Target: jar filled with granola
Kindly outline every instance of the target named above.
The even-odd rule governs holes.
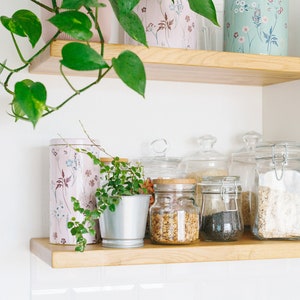
[[[189,244],[199,239],[199,208],[194,203],[196,183],[195,179],[182,178],[184,179],[154,179],[155,202],[150,209],[150,238],[153,243],[160,244]]]
[[[255,204],[255,210],[254,223],[252,227],[253,234],[260,239],[281,239],[296,240],[300,239],[300,144],[293,142],[272,142],[263,144],[256,146],[256,182],[257,200]]]
[[[250,229],[250,226],[253,222],[253,212],[251,208],[251,204],[255,202],[256,193],[255,192],[255,172],[256,168],[255,151],[256,146],[263,136],[255,131],[251,131],[244,134],[242,138],[244,143],[244,147],[236,152],[232,153],[229,168],[229,176],[239,176],[241,184],[242,190],[241,196],[242,200],[242,210],[244,226]]]
[[[202,188],[202,205],[200,213],[200,238],[205,241],[220,241],[224,242],[229,241],[236,241],[240,239],[243,234],[244,230],[241,208],[241,186],[239,181],[239,177],[224,176],[213,176],[204,178],[200,184]]]

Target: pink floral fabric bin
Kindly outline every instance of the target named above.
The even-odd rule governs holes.
[[[141,19],[145,29],[147,41],[149,46],[167,47],[174,48],[195,49],[199,49],[199,20],[197,14],[193,12],[190,8],[187,0],[175,0],[173,4],[171,0],[141,0],[134,10]],[[125,36],[125,42],[129,44],[138,44],[126,35]]]
[[[74,217],[78,220],[82,220],[81,216],[78,212],[74,212],[71,197],[76,197],[80,202],[82,207],[92,209],[96,207],[96,202],[95,193],[100,184],[99,179],[99,167],[93,164],[93,161],[84,153],[77,152],[74,148],[81,148],[91,152],[99,157],[99,151],[97,147],[91,144],[90,140],[80,139],[52,139],[50,142],[49,152],[50,158],[50,243],[57,244],[68,244],[72,245],[76,244],[76,239],[71,234],[66,224]],[[95,229],[97,232],[96,238],[87,233],[85,237],[88,244],[97,243],[99,239],[99,225],[96,224]]]

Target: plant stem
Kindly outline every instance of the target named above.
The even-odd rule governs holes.
[[[77,90],[73,88],[72,89],[76,92],[70,96],[65,100],[57,106],[53,108],[49,111],[43,114],[43,118],[44,117],[54,112],[55,111],[59,110],[61,108],[72,99],[78,95],[79,94],[83,92],[88,89],[94,85],[95,85],[107,74],[112,67],[111,65],[101,76],[102,77],[98,78],[94,81],[88,85],[87,85],[81,89]]]
[[[50,7],[38,1],[34,0],[29,0],[32,2],[38,5],[43,8],[52,13],[54,12],[56,13],[57,11],[57,7],[58,9],[57,5],[56,0],[52,0],[52,2],[53,8]]]

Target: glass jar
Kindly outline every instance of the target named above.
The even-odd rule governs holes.
[[[199,239],[199,208],[194,203],[196,181],[193,179],[182,178],[184,179],[154,179],[155,202],[150,209],[150,238],[153,243],[160,244],[189,244]]]
[[[254,235],[260,239],[300,239],[300,144],[292,142],[278,142],[274,143],[267,143],[256,146],[256,155],[257,171],[256,178],[257,200],[255,204],[255,210],[254,223],[252,229]]]
[[[243,220],[244,226],[249,227],[253,222],[253,212],[251,209],[251,203],[254,203],[256,195],[255,190],[255,172],[256,168],[255,151],[256,146],[263,136],[255,131],[251,131],[244,134],[242,138],[244,142],[244,146],[239,152],[232,153],[231,158],[229,169],[229,176],[239,176],[241,184],[242,190],[241,196],[242,200],[242,210]]]
[[[149,151],[151,155],[143,157],[138,160],[144,168],[144,175],[146,179],[146,183],[147,187],[153,191],[152,195],[151,195],[149,207],[153,206],[154,200],[153,180],[158,178],[162,179],[175,178],[179,178],[184,177],[178,168],[181,158],[167,155],[167,151],[169,147],[168,141],[164,138],[159,138],[152,141],[148,145]],[[150,222],[148,217],[145,237],[150,237],[150,228],[149,230]]]
[[[179,163],[181,162],[181,158],[167,155],[167,151],[169,146],[167,140],[163,138],[159,138],[152,141],[149,145],[151,155],[144,157],[139,159],[144,168],[145,177],[153,179],[162,178],[180,178],[181,173],[179,172],[178,167]]]
[[[196,178],[197,184],[201,182],[203,177],[212,176],[228,176],[228,157],[220,153],[213,148],[217,140],[217,138],[211,135],[203,135],[198,138],[199,150],[189,156],[185,157],[179,165],[179,167],[185,174],[186,178]],[[196,204],[201,207],[202,198],[199,184],[196,191]]]
[[[243,233],[244,229],[241,208],[241,187],[238,177],[222,176],[218,176],[216,177],[210,177],[204,178],[200,184],[202,189],[202,205],[200,213],[200,238],[206,241],[235,241],[240,239]]]

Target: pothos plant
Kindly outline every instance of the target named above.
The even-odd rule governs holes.
[[[97,204],[93,210],[81,207],[80,201],[74,197],[71,198],[73,205],[74,212],[78,212],[82,215],[82,219],[80,222],[74,217],[69,221],[67,225],[71,233],[76,239],[75,251],[83,252],[85,249],[87,241],[84,235],[89,234],[95,237],[96,233],[95,228],[96,220],[100,218],[101,214],[107,209],[113,212],[120,201],[122,196],[129,196],[139,194],[149,194],[149,190],[151,189],[151,185],[149,185],[149,181],[144,178],[143,166],[139,164],[133,164],[130,162],[121,160],[119,157],[112,157],[110,163],[108,164],[102,161],[92,153],[87,151],[84,149],[76,149],[77,152],[85,153],[93,160],[94,164],[99,166],[99,170],[102,180],[102,184],[96,191],[95,196]],[[100,151],[104,151],[101,147]]]
[[[52,6],[45,5],[42,0],[29,0],[54,15],[48,21],[58,29],[49,40],[37,49],[42,33],[42,24],[38,16],[29,10],[23,9],[18,10],[10,17],[4,16],[0,17],[1,24],[9,31],[20,62],[18,67],[12,68],[5,59],[0,60],[0,82],[5,91],[11,96],[11,115],[17,120],[29,121],[35,126],[40,119],[58,110],[75,97],[100,82],[103,77],[113,68],[116,73],[125,84],[143,97],[145,97],[146,77],[144,65],[137,55],[131,51],[125,50],[109,62],[104,59],[105,45],[101,27],[98,21],[98,16],[105,5],[101,0],[62,0],[60,6],[56,0],[51,0]],[[70,95],[54,107],[50,105],[47,95],[47,89],[44,83],[34,81],[28,78],[15,82],[13,78],[15,74],[27,68],[37,57],[43,53],[63,31],[75,40],[68,43],[62,48],[59,68],[60,73],[71,89]],[[120,25],[129,36],[143,45],[147,46],[145,31],[142,22],[134,11],[134,8],[141,0],[108,0]],[[65,68],[80,71],[98,71],[97,77],[82,88],[78,89],[70,82],[65,73]],[[215,8],[212,0],[188,0],[191,9],[218,25]],[[33,49],[33,53],[30,58],[25,58],[17,38],[26,38]],[[93,35],[91,28],[96,29],[96,36],[101,46],[99,51],[94,50],[89,42]]]

